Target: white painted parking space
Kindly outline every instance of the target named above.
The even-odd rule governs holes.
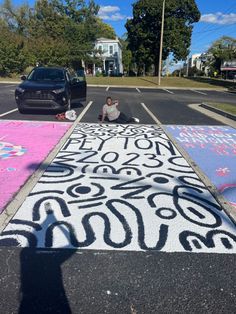
[[[180,252],[236,253],[236,228],[189,165],[165,134],[162,129],[154,125],[120,125],[78,124],[74,131],[13,218],[3,232],[0,238],[0,244],[36,247],[43,248],[71,248],[101,250],[151,251]]]
[[[141,93],[140,89],[138,88],[136,88],[137,92],[140,93]]]
[[[207,93],[203,92],[198,90],[190,89],[190,91],[203,95],[207,95]]]
[[[141,103],[141,105],[144,109],[150,116],[157,125],[161,125],[161,123],[158,119],[148,108],[144,103]]]
[[[166,92],[170,94],[174,94],[175,93],[167,89],[161,89],[164,90]]]
[[[107,86],[106,91],[109,91],[110,86]]]
[[[2,117],[12,113],[18,111],[17,107],[16,109],[11,110],[4,113],[0,114],[0,117]]]

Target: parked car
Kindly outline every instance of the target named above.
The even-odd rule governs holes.
[[[30,110],[52,110],[55,112],[62,112],[71,109],[71,104],[86,101],[87,86],[84,71],[80,70],[74,71],[74,70],[57,67],[35,67],[26,78],[24,75],[20,78],[24,81],[15,89],[15,98],[19,112],[23,113]]]

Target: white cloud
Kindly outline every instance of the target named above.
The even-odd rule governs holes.
[[[120,13],[120,8],[117,6],[101,6],[98,15],[99,17],[104,20],[117,21],[124,20],[128,18],[130,18],[129,17]]]
[[[201,22],[211,23],[212,24],[227,25],[236,24],[236,13],[224,14],[220,12],[215,13],[207,14],[202,15],[201,20]]]
[[[99,12],[99,14],[103,15],[101,14],[113,13],[121,10],[120,9],[118,6],[101,6]]]

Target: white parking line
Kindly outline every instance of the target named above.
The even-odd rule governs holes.
[[[12,110],[11,110],[2,114],[0,114],[0,117],[2,117],[14,112],[18,110],[17,108]]]
[[[189,89],[193,92],[198,93],[203,95],[207,95],[207,94],[198,90]]]
[[[88,110],[93,103],[93,101],[90,101],[84,109],[80,114],[76,120],[78,122],[81,120]]]
[[[109,85],[106,89],[106,91],[109,91],[110,86]]]
[[[140,89],[138,88],[136,88],[137,92],[140,93],[141,93]]]
[[[166,89],[161,89],[171,94],[175,94],[173,92]]]
[[[141,103],[142,106],[145,110],[151,117],[156,123],[157,125],[161,125],[161,123],[158,119],[147,107],[144,103]]]

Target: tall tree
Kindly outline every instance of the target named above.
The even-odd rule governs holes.
[[[153,63],[155,67],[155,73],[157,76],[158,70],[161,31],[162,13],[162,8],[163,0],[139,0],[133,4],[133,18],[127,21],[126,26],[128,34],[129,47],[133,53],[137,64],[141,67],[145,63]],[[194,0],[166,0],[164,32],[163,49],[163,59],[165,60],[171,51],[176,61],[186,59],[189,52],[189,48],[191,43],[191,36],[193,27],[193,23],[198,22],[200,18],[200,13]]]

